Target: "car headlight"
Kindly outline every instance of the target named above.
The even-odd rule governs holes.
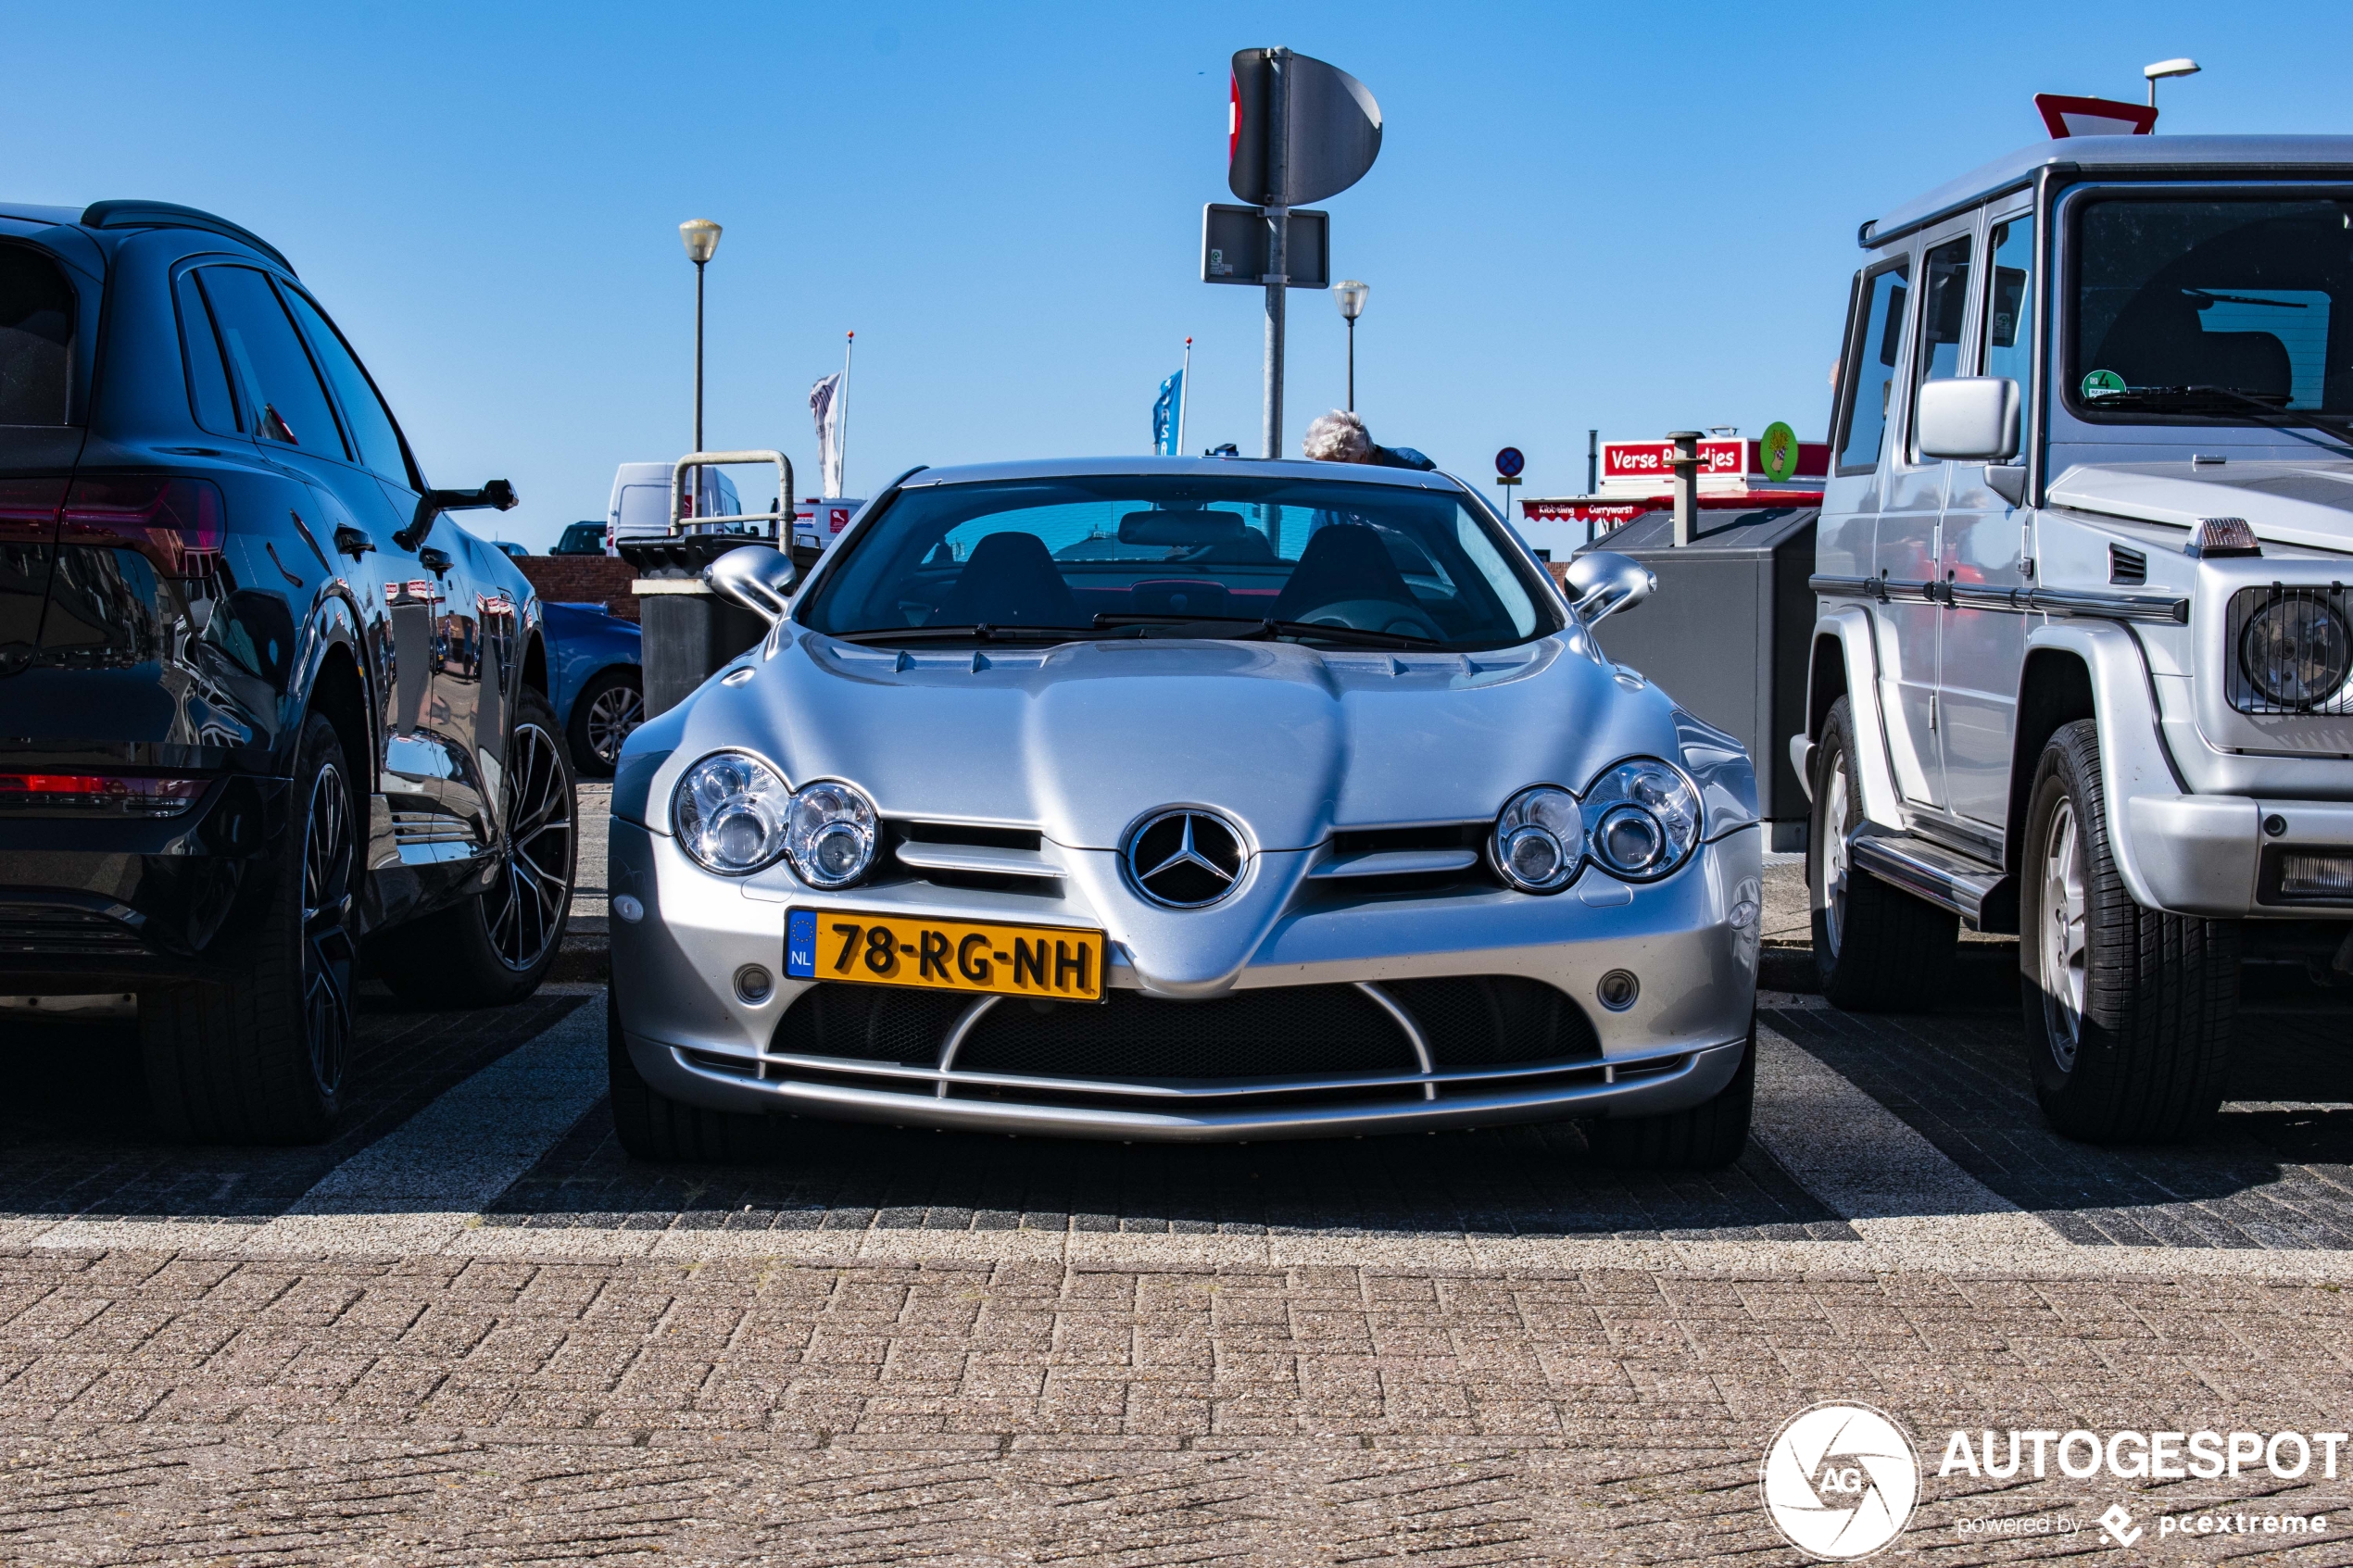
[[[796,871],[811,885],[827,890],[845,886],[863,876],[873,862],[878,839],[876,811],[862,791],[843,782],[824,781],[807,784],[791,797],[785,839]]]
[[[724,875],[747,875],[774,862],[786,852],[787,810],[793,797],[787,784],[772,768],[749,754],[729,751],[706,757],[687,770],[673,792],[672,819],[678,842],[694,861],[708,870]]]
[[[1637,759],[1614,765],[1594,781],[1582,798],[1588,852],[1595,862],[1615,875],[1629,880],[1653,880],[1671,872],[1688,858],[1701,838],[1702,810],[1698,790],[1679,769],[1657,759]]]
[[[1554,785],[1538,785],[1522,791],[1508,801],[1498,818],[1491,843],[1491,855],[1497,871],[1510,885],[1523,892],[1550,893],[1566,886],[1577,872],[1584,852],[1584,819],[1575,796]]]
[[[2308,709],[2325,702],[2342,687],[2353,667],[2353,638],[2340,614],[2317,596],[2299,595],[2270,602],[2249,618],[2239,638],[2238,658],[2246,679],[2268,701],[2294,709]]]

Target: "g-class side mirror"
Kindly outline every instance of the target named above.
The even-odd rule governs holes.
[[[753,612],[774,628],[786,613],[788,596],[797,573],[789,556],[768,545],[751,545],[736,548],[716,558],[704,571],[703,580],[714,594]]]
[[[2018,383],[2009,378],[1974,377],[1931,380],[1920,384],[1917,410],[1919,450],[1926,458],[2000,464],[2016,456],[2020,445],[2020,408]]]
[[[1656,590],[1656,577],[1649,568],[1623,554],[1607,551],[1592,551],[1578,556],[1566,570],[1566,584],[1571,603],[1589,626],[1617,611],[1635,608]]]

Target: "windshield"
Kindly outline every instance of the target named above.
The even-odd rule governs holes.
[[[2261,407],[2329,415],[2353,411],[2353,200],[2334,198],[2286,200],[2218,196],[2184,199],[2103,199],[2086,203],[2079,221],[2068,391],[2078,410],[2128,415],[2188,414],[2239,422],[2262,422]]]
[[[1017,635],[1032,641],[1102,635],[1279,636],[1311,642],[1471,649],[1506,645],[1561,629],[1524,556],[1486,516],[1447,491],[1302,479],[1105,475],[922,487],[903,491],[855,537],[850,556],[828,574],[799,618],[816,631],[877,641]]]

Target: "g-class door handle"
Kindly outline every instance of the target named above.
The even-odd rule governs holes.
[[[348,524],[337,525],[334,531],[334,539],[339,552],[348,555],[356,558],[377,548],[369,535],[360,530]]]
[[[453,564],[452,557],[439,548],[428,546],[418,551],[418,560],[428,570],[437,575],[447,572]]]

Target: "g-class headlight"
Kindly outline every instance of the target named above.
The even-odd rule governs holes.
[[[1654,759],[1636,759],[1612,766],[1594,781],[1582,797],[1589,852],[1595,862],[1613,874],[1627,880],[1648,881],[1669,874],[1688,858],[1701,839],[1702,811],[1698,790],[1680,770]]]
[[[815,888],[836,889],[858,881],[871,866],[878,841],[876,811],[869,799],[856,787],[835,780],[808,784],[791,797],[785,844],[799,875]]]
[[[672,818],[677,840],[691,859],[706,869],[724,875],[746,875],[772,864],[786,851],[786,813],[793,796],[784,780],[765,763],[745,752],[712,753],[687,770],[673,792]]]
[[[2353,670],[2353,639],[2342,616],[2316,593],[2275,598],[2248,618],[2239,638],[2238,658],[2246,679],[2270,702],[2298,712],[2319,706],[2336,694]]]
[[[1576,873],[1584,854],[1584,821],[1575,796],[1555,786],[1539,785],[1522,791],[1509,800],[1498,819],[1491,844],[1491,855],[1497,871],[1510,885],[1523,892],[1550,893],[1567,885]]]

